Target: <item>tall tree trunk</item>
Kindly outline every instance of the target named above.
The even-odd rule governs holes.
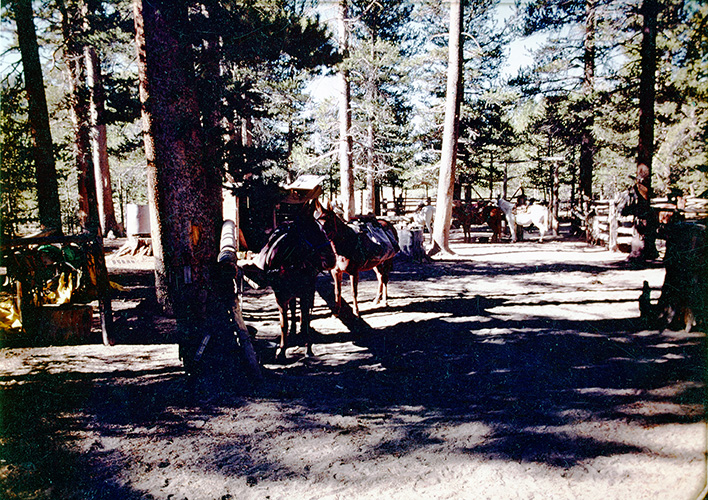
[[[33,156],[35,164],[39,217],[43,229],[59,233],[62,233],[61,214],[57,176],[44,83],[39,56],[39,51],[31,4],[31,0],[13,0],[12,7],[15,18],[24,74],[25,86],[29,107],[29,121],[33,143]]]
[[[367,176],[366,203],[361,213],[376,213],[378,208],[376,204],[376,185],[375,144],[375,124],[374,107],[376,88],[376,80],[374,72],[376,71],[376,53],[375,49],[376,43],[376,33],[374,32],[371,37],[370,55],[371,59],[370,66],[371,70],[367,87],[367,100],[369,104],[369,113],[367,127]],[[383,209],[385,214],[386,207]]]
[[[462,45],[461,41],[463,8],[461,0],[450,0],[449,54],[447,79],[445,118],[444,125],[435,219],[433,231],[433,246],[428,254],[432,255],[441,251],[448,253],[453,253],[449,247],[449,239],[455,178],[455,171],[457,156],[457,146],[459,134],[459,118],[462,93]]]
[[[362,210],[362,213],[376,213],[376,205],[375,201],[376,197],[375,165],[374,152],[374,147],[375,139],[373,117],[370,117],[367,127],[367,184],[365,206]]]
[[[99,218],[102,234],[106,235],[111,231],[117,236],[121,236],[123,232],[116,220],[108,155],[106,127],[104,116],[105,112],[105,95],[101,73],[99,57],[94,47],[86,46],[85,53],[87,76],[87,81],[90,93],[91,139]]]
[[[103,242],[100,225],[94,168],[91,149],[91,136],[90,95],[86,79],[84,36],[85,20],[87,14],[86,3],[82,0],[68,2],[69,6],[63,1],[59,2],[64,43],[64,57],[68,68],[71,117],[74,126],[77,179],[79,199],[79,221],[83,230],[91,234],[95,243],[95,249],[93,254],[96,259],[95,265],[103,341],[107,345],[111,343],[112,317],[109,285],[103,250]]]
[[[353,139],[351,133],[351,90],[349,72],[344,66],[348,57],[349,49],[348,9],[347,0],[340,0],[338,17],[340,50],[344,61],[339,73],[341,92],[339,102],[340,140],[339,154],[340,164],[340,199],[345,218],[350,219],[355,215],[354,186],[354,174],[352,160]]]
[[[60,7],[62,18],[62,30],[65,44],[64,55],[68,70],[68,74],[71,116],[75,134],[75,145],[77,180],[79,196],[79,221],[82,229],[100,234],[100,229],[95,179],[90,137],[91,125],[89,106],[89,92],[86,80],[84,49],[81,38],[84,33],[80,32],[85,14],[85,5],[82,1],[69,3],[69,7],[62,1]]]
[[[585,106],[583,110],[586,115],[581,135],[579,166],[580,190],[586,200],[592,200],[592,186],[594,163],[595,139],[593,131],[594,123],[594,107],[593,103],[594,83],[596,49],[595,42],[596,21],[595,0],[586,0],[586,20],[584,42],[584,67],[583,90]]]
[[[188,32],[186,5],[168,0],[149,1],[133,0],[146,157],[148,168],[148,188],[151,207],[152,238],[155,261],[156,286],[158,299],[168,312],[172,312],[177,316],[180,333],[180,346],[190,343],[198,333],[199,327],[207,321],[207,309],[214,298],[210,286],[210,270],[218,255],[222,200],[220,175],[204,162],[203,140],[190,47],[182,37]]]
[[[654,259],[658,254],[655,243],[658,224],[655,213],[651,208],[652,189],[651,182],[654,147],[654,135],[656,66],[657,49],[656,47],[658,7],[657,0],[644,0],[641,11],[644,17],[642,33],[641,58],[641,70],[639,86],[639,134],[637,152],[637,165],[636,182],[641,193],[640,202],[642,215],[635,218],[631,257],[640,260]]]
[[[643,33],[641,49],[641,72],[639,86],[639,138],[637,152],[638,180],[647,186],[651,187],[651,178],[654,147],[654,118],[656,70],[656,45],[658,6],[656,0],[645,0],[641,9],[644,19],[642,33]]]

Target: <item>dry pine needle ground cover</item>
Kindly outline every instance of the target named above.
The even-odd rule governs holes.
[[[266,364],[265,381],[254,385],[243,379],[227,384],[184,377],[174,344],[169,343],[170,321],[157,315],[152,300],[150,262],[108,259],[113,279],[126,287],[115,302],[119,344],[0,348],[1,403],[0,488],[2,498],[113,499],[500,499],[697,499],[706,483],[706,428],[704,419],[705,333],[647,330],[640,322],[637,301],[644,279],[650,283],[656,301],[665,274],[661,268],[634,270],[622,265],[625,256],[573,241],[508,244],[453,244],[457,256],[421,263],[400,259],[396,261],[387,308],[372,305],[375,283],[372,272],[362,275],[362,321],[333,318],[324,299],[331,295],[331,281],[322,274],[312,324],[316,333],[315,358],[304,358],[302,349],[290,350],[288,364]],[[277,313],[270,291],[246,289],[243,299],[244,319],[266,340],[277,339]]]

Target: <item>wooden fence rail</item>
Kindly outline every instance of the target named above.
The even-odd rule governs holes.
[[[592,209],[593,215],[590,219],[588,231],[591,240],[597,244],[606,247],[611,250],[617,250],[626,251],[630,247],[632,235],[632,216],[623,216],[616,211],[615,205],[612,200],[598,200],[593,203]],[[686,197],[685,202],[685,208],[681,210],[687,221],[705,221],[708,217],[708,200],[694,197]],[[667,198],[657,198],[652,201],[652,206],[658,210],[671,210],[676,208]]]

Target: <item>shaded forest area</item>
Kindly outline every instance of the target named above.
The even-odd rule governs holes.
[[[433,248],[447,253],[453,201],[525,194],[544,200],[562,200],[569,208],[587,216],[596,197],[614,197],[632,183],[645,194],[646,204],[655,196],[706,195],[707,7],[696,1],[536,1],[513,4],[487,1],[415,2],[402,0],[318,2],[303,0],[236,2],[168,2],[69,0],[38,2],[16,0],[3,6],[2,20],[12,37],[2,84],[2,232],[4,241],[39,229],[44,236],[85,231],[100,238],[125,232],[125,204],[139,202],[150,205],[157,297],[163,308],[180,316],[180,332],[187,338],[217,314],[209,308],[218,303],[220,270],[215,268],[225,191],[238,197],[240,222],[248,248],[260,249],[285,184],[304,174],[322,175],[325,195],[338,199],[347,220],[357,213],[380,213],[386,188],[397,198],[437,190]],[[533,39],[532,63],[509,75],[505,64],[517,42]]]

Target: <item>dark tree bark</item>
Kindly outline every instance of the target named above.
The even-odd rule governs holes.
[[[447,80],[445,116],[436,208],[435,219],[433,231],[433,246],[429,252],[430,256],[440,251],[452,254],[449,244],[449,240],[452,211],[452,202],[454,193],[458,138],[459,138],[459,120],[462,92],[462,66],[463,58],[461,37],[462,33],[462,17],[463,9],[462,0],[450,0],[449,54]]]
[[[656,45],[658,6],[656,0],[645,0],[641,9],[644,19],[642,33],[641,58],[641,70],[639,86],[639,138],[637,152],[638,180],[649,188],[651,185],[651,178],[654,147],[655,91],[656,75],[656,56],[657,52]]]
[[[657,29],[657,22],[659,7],[656,0],[644,0],[641,11],[644,18],[642,31],[641,60],[641,70],[639,86],[639,134],[637,150],[637,164],[636,181],[640,196],[640,213],[645,214],[635,218],[631,258],[641,260],[654,259],[658,254],[655,241],[658,222],[655,212],[651,207],[652,189],[651,182],[654,147],[654,132],[656,83],[657,51],[656,45]]]
[[[183,38],[188,32],[186,6],[179,2],[134,0],[134,7],[145,146],[148,170],[148,184],[151,208],[152,238],[155,257],[156,286],[159,301],[191,330],[209,320],[207,310],[213,298],[210,283],[212,278],[210,270],[218,254],[222,199],[219,171],[204,162],[203,140],[190,46]]]
[[[39,217],[43,229],[62,233],[61,214],[57,176],[44,83],[39,56],[39,52],[31,4],[31,0],[15,0],[12,4],[13,11],[17,27],[18,38],[22,60],[26,91],[29,104],[29,119],[32,137],[34,145],[33,151],[36,173]]]

